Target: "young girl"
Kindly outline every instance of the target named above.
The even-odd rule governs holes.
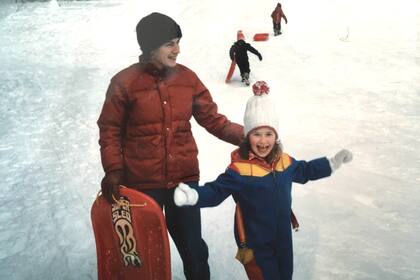
[[[214,181],[196,189],[181,183],[174,192],[174,203],[179,206],[190,205],[196,205],[200,207],[211,207],[219,204],[231,195],[240,206],[243,218],[247,241],[247,247],[252,250],[255,261],[264,279],[283,280],[292,279],[293,264],[292,234],[290,225],[291,217],[291,191],[293,182],[304,184],[308,181],[327,177],[343,163],[349,162],[352,158],[352,153],[346,150],[339,151],[331,160],[324,157],[309,161],[297,160],[283,152],[278,133],[278,121],[274,103],[268,96],[269,89],[265,82],[257,82],[253,87],[255,95],[248,100],[244,118],[244,131],[246,138],[239,148],[232,153],[232,160],[227,170]],[[256,277],[248,274],[250,278]]]

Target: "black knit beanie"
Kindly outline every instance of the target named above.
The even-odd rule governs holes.
[[[143,53],[144,54],[148,54],[155,49],[175,38],[182,38],[182,33],[180,27],[173,19],[165,15],[160,13],[154,12],[143,18],[139,22],[136,27],[137,39],[139,45]]]

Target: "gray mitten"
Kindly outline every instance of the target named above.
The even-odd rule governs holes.
[[[335,154],[335,156],[329,159],[330,166],[332,171],[334,171],[341,167],[341,166],[343,163],[347,163],[351,161],[353,157],[351,152],[345,149],[342,150]]]

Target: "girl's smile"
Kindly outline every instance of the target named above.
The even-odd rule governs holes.
[[[265,158],[270,153],[274,146],[275,145],[277,136],[275,131],[272,128],[268,127],[261,127],[251,131],[249,134],[249,140],[251,148],[252,151],[258,156],[262,158]]]

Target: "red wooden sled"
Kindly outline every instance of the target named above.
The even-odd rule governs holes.
[[[226,77],[225,82],[225,83],[229,83],[233,75],[236,65],[236,61],[234,60],[232,60],[231,64]]]
[[[153,280],[157,279],[167,280],[171,280],[170,253],[170,249],[165,220],[161,208],[153,199],[146,195],[133,189],[125,188],[120,188],[120,193],[121,197],[118,204],[116,203],[111,205],[100,195],[92,205],[91,214],[92,223],[96,242],[97,256],[98,280]]]
[[[269,33],[258,33],[254,35],[253,40],[256,41],[267,41],[269,38]]]

